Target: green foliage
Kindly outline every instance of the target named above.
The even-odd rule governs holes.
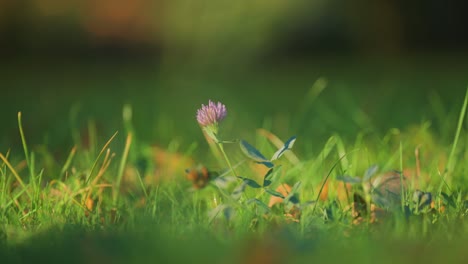
[[[115,134],[107,139],[95,138],[96,149],[77,140],[74,147],[64,146],[62,156],[54,157],[50,148],[38,152],[34,144],[26,145],[27,128],[23,130],[21,116],[19,116],[20,135],[24,154],[10,152],[0,153],[0,257],[8,262],[42,260],[47,257],[52,261],[64,256],[74,262],[86,262],[100,258],[113,262],[141,262],[147,260],[186,262],[200,261],[211,262],[245,262],[266,252],[281,262],[300,262],[306,260],[355,261],[360,263],[376,259],[409,262],[405,255],[390,253],[403,251],[415,254],[422,259],[451,261],[467,257],[463,248],[468,232],[466,218],[468,211],[468,178],[465,168],[467,143],[463,126],[466,102],[455,130],[455,139],[451,146],[439,139],[427,140],[431,134],[424,124],[414,129],[393,130],[383,136],[375,132],[360,133],[354,140],[346,140],[335,134],[319,146],[307,143],[307,135],[299,134],[297,144],[291,149],[296,138],[292,137],[282,146],[269,139],[262,144],[255,142],[254,146],[241,139],[239,149],[226,148],[227,158],[235,161],[225,169],[227,163],[213,165],[212,159],[188,149],[189,156],[210,165],[208,169],[195,176],[205,177],[209,183],[198,189],[191,188],[188,180],[177,175],[185,169],[180,167],[170,173],[163,165],[173,163],[178,157],[158,163],[156,155],[149,144],[139,140],[127,114],[125,133]],[[164,157],[185,152],[175,139]],[[298,162],[292,162],[283,152],[287,150],[299,155]],[[222,167],[227,173],[215,173],[210,170]],[[262,153],[271,154],[278,159],[267,159]],[[55,160],[50,165],[45,158],[53,156]],[[428,250],[423,254],[418,253],[420,246]],[[450,174],[440,169],[448,166]],[[241,260],[235,259],[240,249]],[[421,156],[414,155],[417,148]],[[143,166],[141,160],[151,164]]]

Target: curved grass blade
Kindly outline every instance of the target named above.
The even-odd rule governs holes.
[[[29,170],[30,176],[30,181],[35,188],[36,184],[34,172],[34,167],[33,169],[34,164],[32,164],[31,158],[30,158],[26,140],[22,125],[22,113],[20,112],[18,112],[18,125],[21,139],[25,156],[26,162]]]
[[[452,172],[455,166],[455,162],[454,158],[456,153],[456,149],[457,147],[460,134],[463,127],[463,123],[465,119],[465,115],[467,111],[468,101],[468,88],[467,88],[462,108],[460,111],[457,128],[456,131],[454,139],[450,153],[447,163],[446,172],[447,170],[451,172]]]
[[[321,194],[323,190],[328,179],[335,168],[341,161],[342,159],[351,153],[355,152],[357,150],[353,150],[341,156],[333,165],[326,176],[322,184],[315,200],[313,209],[312,210],[312,215],[315,211]],[[330,139],[329,140],[330,142]],[[328,145],[328,142],[327,143]]]

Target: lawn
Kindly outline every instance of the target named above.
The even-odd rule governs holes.
[[[468,211],[468,157],[466,65],[454,63],[455,59],[432,59],[428,65],[420,58],[404,62],[342,61],[319,61],[312,65],[304,64],[215,72],[193,68],[165,71],[151,65],[74,65],[37,67],[18,63],[0,71],[5,94],[0,114],[3,124],[0,142],[0,258],[3,263],[43,262],[110,263],[162,262],[269,263],[310,262],[401,263],[463,263],[468,256],[464,246],[467,241],[468,229],[465,218]],[[196,118],[197,110],[210,99],[225,105],[227,114],[199,123]]]

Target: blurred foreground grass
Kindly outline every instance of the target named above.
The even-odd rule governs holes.
[[[438,64],[425,65],[420,61],[380,65],[358,60],[346,63],[324,62],[317,66],[296,65],[250,72],[246,69],[224,74],[188,66],[176,72],[159,70],[153,65],[126,68],[112,65],[78,65],[62,68],[28,66],[20,72],[21,63],[2,71],[2,85],[8,86],[0,115],[4,125],[0,151],[6,158],[0,165],[1,209],[0,257],[8,262],[99,262],[120,263],[154,261],[173,262],[273,263],[315,261],[370,263],[379,262],[440,262],[463,263],[467,256],[463,249],[468,229],[466,222],[468,140],[465,121],[459,129],[459,141],[454,149],[453,145],[466,86],[465,65],[443,60]],[[298,138],[293,150],[299,159],[296,163],[283,157],[279,162],[278,179],[272,187],[302,182],[298,195],[301,201],[315,201],[326,176],[330,172],[326,195],[313,207],[305,207],[298,219],[291,219],[279,206],[266,215],[253,204],[243,204],[232,217],[210,217],[210,212],[225,200],[214,185],[194,191],[183,173],[185,169],[203,163],[211,170],[222,171],[227,167],[212,157],[195,120],[195,110],[209,98],[224,101],[230,113],[221,128],[225,138],[244,138],[269,156],[276,148],[264,131],[270,131],[283,140],[296,133]],[[372,164],[377,164],[379,178],[392,170],[401,170],[408,181],[403,197],[408,211],[383,208],[388,214],[373,222],[371,214],[356,219],[352,194],[362,194],[364,186],[354,185],[345,190],[338,176],[347,175],[361,177]],[[241,175],[260,182],[266,170],[246,160],[236,146],[226,146],[235,163],[245,161],[237,168]],[[412,198],[417,189],[431,193],[434,204],[419,211]],[[22,111],[22,121],[28,150],[24,154],[16,117],[18,111]],[[270,195],[247,188],[246,196],[258,195],[260,202],[269,204]],[[124,104],[131,105],[132,115],[124,120],[122,110]],[[451,70],[442,71],[444,63],[450,63]],[[116,130],[118,135],[106,144]]]

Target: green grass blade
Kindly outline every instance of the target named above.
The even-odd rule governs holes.
[[[60,174],[61,178],[69,168],[74,157],[76,153],[76,146],[74,146],[70,152],[68,157],[64,165],[61,170]]]
[[[116,205],[120,188],[121,181],[123,176],[125,167],[126,165],[129,152],[132,141],[132,135],[130,132],[127,136],[123,155],[119,165],[119,169],[118,169],[116,185],[114,191],[113,201],[114,205]]]
[[[467,87],[463,105],[459,115],[459,118],[457,128],[452,147],[447,163],[447,171],[452,172],[455,166],[455,162],[454,158],[459,138],[462,128],[465,117],[466,112],[468,103],[468,89]]]
[[[3,160],[3,161],[15,177],[18,182],[25,191],[26,189],[26,191],[28,195],[31,199],[32,201],[32,197],[31,195],[27,189],[27,187],[21,178],[13,167],[10,163],[2,153],[0,153],[0,159]]]
[[[321,194],[323,190],[325,185],[329,178],[331,174],[338,164],[340,164],[343,158],[344,158],[351,153],[358,150],[353,150],[347,153],[346,153],[337,160],[333,165],[327,174],[323,182],[315,200],[313,209],[312,210],[312,215],[315,211]]]
[[[145,183],[144,183],[142,178],[141,175],[137,169],[136,172],[136,173],[138,177],[138,180],[143,192],[144,192],[145,198],[148,199],[148,197],[149,197],[147,192],[146,189]]]
[[[29,155],[29,153],[26,140],[23,129],[22,124],[22,113],[20,112],[18,112],[18,122],[19,130],[22,142],[22,144],[26,161],[29,171],[31,181],[34,187],[36,186],[35,178],[33,169]]]
[[[404,187],[403,162],[403,146],[401,140],[399,145],[400,161],[400,178],[401,196],[401,208],[403,213],[404,213],[405,207],[405,192]]]

